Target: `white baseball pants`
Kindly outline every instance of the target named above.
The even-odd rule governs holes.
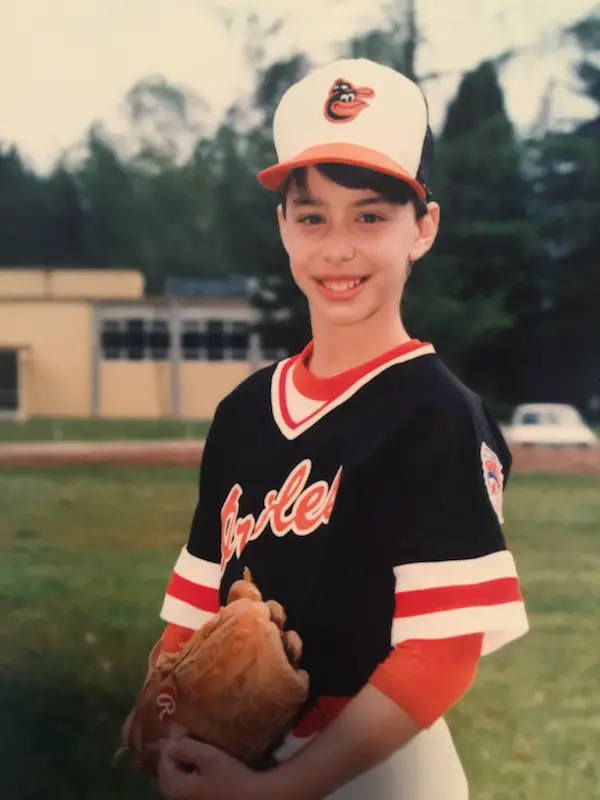
[[[449,729],[444,719],[440,719],[430,728],[419,733],[416,737],[386,760],[328,796],[326,800],[469,800],[468,782]],[[278,760],[283,761],[307,740],[294,740],[277,753]]]

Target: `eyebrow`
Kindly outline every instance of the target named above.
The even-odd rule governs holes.
[[[293,205],[297,207],[302,206],[320,207],[324,205],[323,201],[317,198],[307,195],[301,195],[293,200]],[[380,195],[361,199],[352,204],[356,207],[364,207],[376,204],[385,203],[386,201],[384,197]]]

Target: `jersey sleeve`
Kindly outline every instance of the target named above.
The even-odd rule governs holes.
[[[219,405],[208,433],[202,455],[199,474],[199,491],[187,541],[178,554],[167,585],[159,617],[169,623],[196,631],[220,610],[219,591],[221,576],[220,562],[221,554],[221,527],[218,503],[218,482],[219,460],[222,450],[219,441],[223,424]]]
[[[447,403],[435,402],[419,411],[411,422],[409,433],[397,445],[390,459],[387,492],[390,497],[389,541],[395,588],[392,646],[414,639],[440,639],[478,633],[483,634],[481,655],[487,655],[527,632],[529,626],[515,561],[505,541],[503,530],[503,499],[511,465],[511,455],[500,430],[478,399],[462,398]]]

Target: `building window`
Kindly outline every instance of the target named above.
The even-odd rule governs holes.
[[[228,324],[218,320],[209,320],[207,324],[206,333],[206,344],[207,358],[212,361],[217,360],[223,360],[227,359],[226,349],[227,349],[226,331]]]
[[[234,360],[245,360],[249,357],[250,337],[250,327],[247,322],[239,321],[233,322],[213,319],[204,321],[190,320],[184,321],[182,327],[182,358],[186,360],[207,360],[211,361]]]
[[[152,360],[164,360],[169,359],[171,339],[168,322],[161,319],[150,320],[149,346]]]
[[[131,318],[122,320],[108,319],[103,320],[100,334],[101,352],[103,358],[111,360],[165,360],[169,358],[170,342],[170,334],[167,320],[157,319]]]
[[[103,319],[101,325],[100,342],[102,358],[112,360],[168,360],[171,356],[171,333],[168,319],[159,319],[129,318],[127,319]],[[207,320],[183,320],[181,326],[181,356],[182,360],[201,361],[244,361],[249,358],[251,326],[245,321]]]
[[[182,325],[181,345],[182,357],[185,360],[206,360],[206,327],[204,323],[193,320],[190,321],[184,321]]]
[[[129,360],[144,360],[146,356],[146,325],[144,319],[134,318],[125,321],[125,326],[124,335],[126,351],[126,358]]]
[[[249,356],[250,344],[250,330],[248,325],[243,322],[232,322],[230,332],[231,356],[232,360],[247,360]]]
[[[100,337],[101,343],[102,358],[113,360],[122,358],[122,354],[124,338],[122,333],[121,322],[117,320],[103,320]]]

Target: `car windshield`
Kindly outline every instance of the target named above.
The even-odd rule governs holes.
[[[524,425],[554,425],[559,424],[555,414],[549,412],[524,412],[521,423]]]

